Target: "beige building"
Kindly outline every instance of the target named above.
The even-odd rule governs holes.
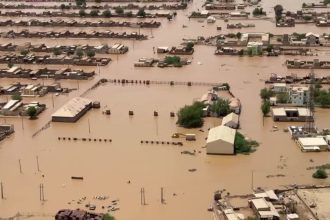
[[[222,119],[222,123],[221,125],[236,129],[239,127],[239,117],[238,115],[234,113],[231,113],[229,114]]]
[[[206,142],[207,154],[220,154],[231,155],[235,153],[234,146],[235,138],[236,134],[236,130],[228,127],[226,126],[220,125],[222,126],[215,127],[210,129]]]

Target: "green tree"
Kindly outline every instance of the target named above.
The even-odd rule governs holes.
[[[87,50],[86,55],[90,58],[94,57],[95,55],[95,51],[93,50]]]
[[[180,109],[177,114],[178,115],[178,119],[177,124],[178,124],[183,127],[188,128],[194,128],[201,127],[203,124],[203,118],[202,120],[204,104],[200,102],[195,102],[191,105],[187,105]]]
[[[270,99],[270,96],[271,98],[274,94],[272,90],[266,88],[262,88],[264,89],[261,89],[260,94],[260,96],[263,100]]]
[[[108,8],[106,11],[105,9],[102,13],[103,16],[106,17],[111,17],[111,12]]]
[[[22,49],[20,52],[21,55],[26,56],[29,52],[29,50],[27,49]]]
[[[30,119],[35,118],[36,114],[37,114],[37,110],[34,106],[30,106],[27,110],[27,113],[30,118]]]
[[[124,9],[119,6],[120,7],[116,7],[115,10],[115,12],[118,14],[123,14],[124,13]]]
[[[61,10],[63,10],[67,7],[66,6],[65,4],[61,4],[60,6]]]
[[[95,3],[101,3],[103,1],[101,0],[95,0]]]
[[[13,100],[17,100],[21,101],[22,99],[22,95],[21,97],[20,93],[16,93],[12,95],[11,98]]]
[[[221,85],[226,87],[226,90],[230,90],[230,85],[228,83],[224,83]]]
[[[266,50],[268,53],[272,52],[274,48],[273,45],[272,46],[271,44],[267,46]]]
[[[56,56],[60,55],[61,53],[62,55],[62,52],[60,48],[56,47],[53,49],[53,54]]]
[[[263,115],[264,118],[270,111],[270,104],[269,100],[264,100],[262,103],[261,108]]]
[[[99,15],[99,10],[98,10],[94,9],[96,10],[91,10],[90,12],[90,16],[95,17]]]
[[[192,51],[194,46],[194,43],[190,42],[188,42],[186,46],[186,50],[188,51]]]
[[[105,214],[102,219],[103,220],[114,220],[116,219],[112,216],[108,214]]]
[[[316,169],[318,170],[314,173],[313,173],[312,177],[315,178],[320,179],[324,179],[328,178],[328,176],[327,172],[323,169]]]
[[[240,39],[242,35],[241,32],[237,32],[236,35],[237,39]]]
[[[181,58],[177,56],[166,56],[164,60],[165,63],[168,64],[179,65],[181,60]]]
[[[81,49],[77,49],[75,52],[76,56],[77,56],[81,59],[84,54],[82,50]]]
[[[130,17],[134,16],[133,15],[132,11],[127,11],[126,13],[125,11],[125,16]]]
[[[225,116],[230,113],[230,108],[229,101],[224,99],[220,99],[218,100],[214,103],[213,104],[211,107],[211,111],[218,114],[220,116]]]
[[[255,148],[259,146],[259,143],[253,140],[250,141],[246,140],[246,138],[240,132],[236,132],[235,139],[234,143],[235,153],[241,153],[246,154],[255,151]]]
[[[7,64],[8,68],[11,68],[15,65],[11,62],[10,62]]]
[[[278,6],[277,4],[274,8],[275,14],[276,19],[279,20],[282,16],[283,10],[283,6],[278,4]]]
[[[75,0],[77,6],[80,7],[85,7],[86,5],[86,0]]]
[[[80,9],[79,12],[79,16],[84,17],[82,16],[86,16],[86,13],[84,9]]]
[[[140,8],[137,13],[137,16],[141,17],[145,17],[146,15],[146,13],[143,8]]]

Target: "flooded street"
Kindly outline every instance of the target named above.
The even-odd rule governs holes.
[[[0,123],[12,123],[15,127],[15,134],[0,143],[0,179],[3,183],[5,200],[0,200],[0,218],[10,217],[18,213],[35,215],[37,219],[50,219],[61,208],[84,208],[86,203],[77,205],[78,200],[85,196],[89,202],[97,205],[96,212],[105,212],[100,206],[106,206],[109,201],[97,201],[92,197],[106,194],[111,200],[119,199],[120,210],[113,213],[117,220],[131,220],[135,219],[152,220],[178,219],[187,220],[213,219],[212,213],[207,211],[215,191],[224,188],[232,194],[246,194],[252,192],[252,187],[278,187],[290,184],[315,184],[330,183],[330,180],[318,180],[311,178],[312,171],[305,168],[329,162],[329,152],[315,153],[302,153],[289,134],[282,131],[292,123],[274,123],[271,117],[262,118],[259,93],[272,72],[285,76],[293,72],[302,77],[308,74],[308,70],[287,70],[284,62],[288,59],[306,59],[311,60],[316,57],[287,56],[265,57],[214,56],[215,47],[196,45],[194,54],[186,57],[192,60],[192,64],[179,68],[136,68],[133,63],[142,57],[164,57],[153,53],[153,47],[164,46],[177,46],[185,39],[195,38],[199,36],[207,37],[232,31],[225,28],[226,23],[222,20],[217,20],[215,24],[200,23],[197,19],[188,19],[187,15],[194,10],[201,9],[201,1],[195,1],[188,5],[188,10],[178,11],[177,17],[172,21],[162,18],[154,19],[162,22],[160,28],[148,29],[140,29],[141,33],[149,36],[148,40],[140,41],[113,39],[12,39],[0,38],[0,43],[11,43],[20,45],[26,42],[37,44],[45,43],[47,46],[81,44],[95,45],[121,43],[129,47],[129,53],[122,55],[105,55],[112,58],[112,62],[107,66],[100,67],[100,72],[94,67],[69,66],[74,69],[95,70],[97,74],[94,79],[86,81],[64,80],[59,81],[63,87],[78,89],[68,94],[55,97],[53,108],[51,94],[38,98],[24,98],[24,101],[36,100],[47,105],[47,109],[35,120],[16,118],[0,118]],[[208,129],[221,124],[221,119],[207,118],[203,127],[203,132],[198,129],[185,129],[177,127],[175,118],[170,118],[170,112],[177,112],[184,104],[189,104],[198,99],[210,88],[206,86],[164,85],[124,85],[107,83],[86,94],[85,98],[101,102],[101,109],[92,109],[76,123],[58,123],[52,122],[50,127],[32,137],[35,132],[51,120],[51,114],[72,98],[80,95],[101,78],[114,79],[122,79],[219,83],[228,82],[234,95],[239,98],[243,106],[240,118],[241,133],[261,143],[257,151],[249,155],[223,156],[214,156],[206,155],[205,144]],[[265,20],[238,21],[239,22],[254,23],[257,27],[238,30],[242,32],[270,32],[276,34],[310,31],[321,34],[329,30],[312,25],[298,25],[294,28],[276,28],[273,22]],[[139,30],[132,28],[123,28],[29,27],[1,27],[1,32],[12,30],[19,31],[27,28],[31,31],[98,31],[133,32]],[[197,134],[197,141],[191,142],[183,140],[183,147],[169,145],[141,144],[140,140],[172,141],[171,135],[176,132]],[[274,17],[273,6],[280,3],[286,8],[292,10],[301,8],[302,1],[262,0],[262,4],[270,17]],[[330,128],[330,115],[328,109],[316,109],[316,127],[321,128]],[[112,142],[59,141],[58,137],[112,138]],[[15,82],[23,82],[36,83],[31,80],[10,79],[0,78],[0,87]],[[140,190],[143,186],[146,192],[146,206],[140,205]],[[39,200],[39,183],[44,183],[45,203]],[[329,76],[329,70],[315,70],[316,76]],[[164,188],[165,205],[160,202],[160,187]],[[180,153],[184,150],[201,152],[193,156]],[[42,65],[22,65],[22,67],[34,69],[46,66]],[[85,180],[71,180],[71,176],[83,176]],[[38,80],[39,83],[51,84],[54,80]],[[17,18],[0,17],[2,19],[25,20],[30,18]],[[101,113],[107,108],[111,110],[110,116]],[[279,131],[272,132],[272,125],[278,125]],[[330,56],[320,55],[318,59],[328,60]],[[282,173],[284,177],[265,177]],[[19,160],[21,160],[23,173],[19,172]],[[47,68],[58,68],[67,66],[54,65]],[[158,111],[159,117],[153,117],[153,111]],[[223,31],[217,31],[215,26],[222,26]],[[37,168],[36,156],[38,156],[40,172]],[[144,19],[122,19],[132,21],[141,21]],[[134,110],[134,116],[127,115],[130,110]],[[1,103],[8,97],[0,96]],[[91,18],[83,19],[75,18],[75,20],[94,20]],[[188,169],[198,169],[189,173]],[[304,123],[293,123],[300,126]],[[1,69],[7,65],[0,65]]]

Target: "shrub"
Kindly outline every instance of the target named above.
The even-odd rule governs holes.
[[[204,104],[200,102],[195,102],[191,105],[187,105],[180,109],[177,114],[178,115],[178,119],[177,124],[178,124],[183,127],[188,128],[194,128],[201,127],[203,124],[203,118],[202,120]]]
[[[319,169],[314,173],[313,173],[312,177],[314,178],[321,179],[326,179],[328,176],[327,172],[323,169]]]

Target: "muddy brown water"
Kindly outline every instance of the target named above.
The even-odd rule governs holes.
[[[215,48],[206,46],[196,46],[194,56],[187,56],[192,60],[192,64],[181,68],[134,68],[133,63],[142,57],[158,57],[151,48],[159,46],[174,46],[181,43],[182,38],[194,38],[198,36],[209,36],[217,34],[216,27],[226,25],[223,21],[217,20],[216,24],[205,24],[186,17],[189,11],[200,8],[201,2],[194,1],[187,10],[179,12],[174,21],[169,22],[161,18],[162,26],[152,31],[153,38],[145,41],[136,41],[109,39],[0,39],[1,43],[11,42],[17,44],[28,42],[33,44],[44,43],[48,45],[65,44],[85,44],[98,45],[104,43],[122,42],[130,47],[130,51],[125,55],[113,56],[112,64],[101,68],[100,74],[90,81],[79,81],[79,89],[67,95],[54,96],[54,109],[50,95],[40,98],[24,98],[25,101],[37,100],[48,105],[47,110],[41,114],[38,120],[22,120],[18,118],[1,118],[0,122],[13,123],[16,131],[14,135],[0,143],[0,179],[4,185],[5,200],[0,200],[0,217],[14,216],[17,212],[36,215],[35,219],[48,219],[47,215],[54,215],[59,208],[83,208],[85,203],[80,205],[75,202],[82,197],[87,196],[87,201],[97,205],[97,212],[103,212],[102,205],[109,205],[111,200],[118,198],[120,210],[113,214],[119,219],[213,219],[212,214],[206,211],[215,190],[225,188],[232,194],[246,194],[252,191],[252,172],[254,187],[278,187],[289,184],[316,184],[329,183],[329,180],[315,180],[311,178],[311,171],[305,169],[310,166],[329,162],[329,153],[302,153],[284,130],[290,123],[274,123],[271,118],[266,118],[264,124],[261,116],[259,92],[264,86],[264,82],[273,72],[281,74],[294,73],[303,76],[307,74],[306,70],[287,70],[284,64],[285,60],[294,58],[309,59],[313,58],[285,56],[273,57],[234,57],[213,55]],[[114,78],[162,80],[167,81],[229,82],[233,92],[242,102],[243,108],[240,120],[242,133],[260,143],[258,150],[250,155],[224,156],[209,156],[205,154],[205,140],[207,129],[220,124],[222,119],[206,119],[202,132],[197,129],[188,130],[175,126],[176,118],[169,118],[169,112],[174,111],[200,97],[207,91],[208,87],[199,86],[195,87],[159,85],[144,86],[140,85],[123,85],[106,84],[87,94],[87,98],[101,101],[102,108],[98,110],[91,110],[75,124],[55,123],[32,139],[32,134],[49,121],[52,113],[71,98],[79,95],[101,78]],[[273,22],[261,21],[248,21],[256,24],[255,28],[239,30],[248,32],[259,31],[278,33],[286,33],[312,31],[318,33],[326,32],[325,28],[318,28],[313,25],[298,25],[294,28],[275,28]],[[140,144],[140,140],[170,140],[173,132],[197,133],[197,142],[185,142],[183,147],[162,145]],[[330,116],[328,109],[316,109],[316,123],[319,128],[329,128]],[[106,142],[58,141],[58,136],[74,137],[111,138],[113,143]],[[301,8],[301,1],[275,1],[291,9]],[[39,183],[44,183],[46,202],[39,202]],[[140,206],[140,188],[145,187],[147,206]],[[36,83],[32,80],[0,79],[0,86],[19,81]],[[78,88],[78,81],[61,81],[63,87]],[[164,186],[166,205],[160,203],[160,187]],[[111,199],[100,202],[93,199],[97,195],[108,195]],[[49,28],[31,27],[30,30],[68,30],[68,28]],[[201,151],[194,156],[181,154],[182,150]],[[269,11],[275,5],[274,1],[264,1],[264,6]],[[69,178],[73,176],[84,176],[84,181],[73,181]],[[111,116],[102,115],[104,108],[111,108]],[[329,75],[329,71],[315,70],[317,75]],[[87,30],[91,31],[95,28],[69,28],[73,31]],[[284,174],[285,177],[266,178],[266,175]],[[21,159],[23,174],[19,173],[18,159]],[[37,171],[36,156],[39,156],[40,172]],[[277,125],[280,131],[272,132],[272,125]],[[134,110],[134,117],[128,117],[128,110]],[[153,118],[153,110],[159,111],[159,117]],[[25,27],[11,28],[5,27],[2,31],[11,29],[20,30]],[[74,67],[94,71],[93,67]],[[151,36],[151,30],[140,30]],[[327,55],[321,55],[320,59],[328,59]],[[111,28],[118,31],[131,29]],[[30,65],[29,69],[43,66]],[[184,23],[189,28],[181,28]],[[45,84],[54,80],[44,80]],[[194,168],[197,172],[187,172]],[[49,67],[60,68],[56,65]],[[1,101],[7,98],[2,96]]]

